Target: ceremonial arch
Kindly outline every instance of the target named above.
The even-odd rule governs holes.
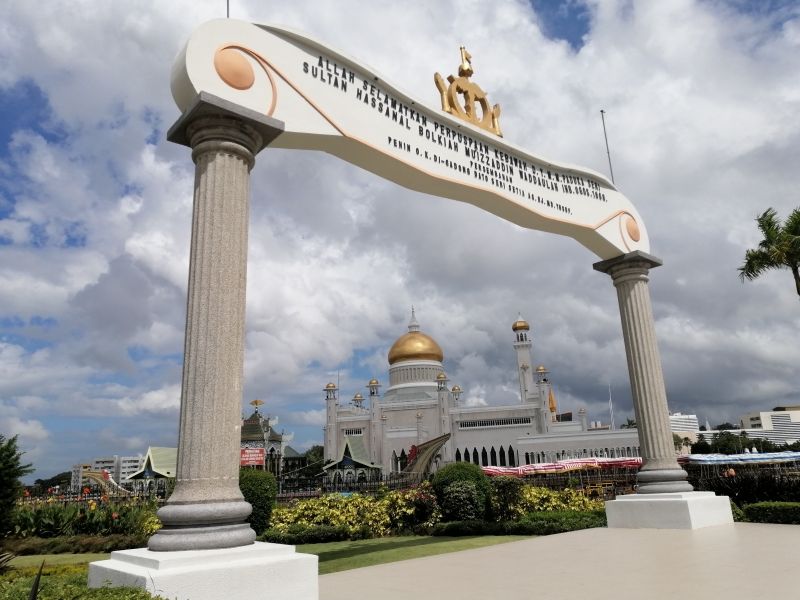
[[[165,526],[150,539],[145,559],[163,565],[186,550],[226,551],[226,560],[254,542],[255,534],[245,520],[251,510],[238,489],[239,417],[242,388],[250,172],[260,151],[269,148],[321,150],[412,190],[469,203],[522,227],[572,237],[600,258],[592,267],[610,276],[617,291],[643,465],[639,478],[639,496],[686,505],[710,499],[692,490],[674,457],[660,357],[656,341],[648,283],[649,270],[662,262],[650,254],[648,232],[636,209],[605,176],[585,168],[545,159],[503,140],[500,106],[491,104],[474,77],[470,54],[462,47],[457,72],[445,78],[436,72],[434,79],[441,106],[433,108],[405,94],[374,71],[304,35],[276,27],[226,19],[203,23],[191,36],[172,67],[171,92],[182,115],[168,132],[168,140],[190,147],[196,167],[176,487],[167,504],[158,513]],[[90,581],[114,576],[92,564]],[[294,597],[313,597],[312,589],[289,588]],[[138,555],[116,571],[130,573]],[[610,526],[616,517],[608,510]]]

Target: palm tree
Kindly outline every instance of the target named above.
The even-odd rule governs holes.
[[[782,224],[778,218],[777,213],[773,208],[769,208],[762,214],[756,218],[758,228],[764,236],[757,248],[746,250],[744,265],[738,268],[741,281],[755,279],[768,270],[787,268],[792,272],[798,296],[800,296],[800,208],[793,209],[786,222]]]

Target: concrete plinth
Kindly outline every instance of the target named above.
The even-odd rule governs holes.
[[[712,492],[685,492],[683,493],[657,493],[623,496],[605,503],[607,519],[609,528],[631,528],[640,529],[644,528],[665,529],[697,529],[711,526],[732,524],[733,520],[729,497],[717,496]]]
[[[130,586],[145,589],[149,592],[173,600],[219,600],[225,598],[246,598],[256,600],[318,600],[318,556],[296,553],[293,546],[257,542],[252,545],[225,549],[161,552],[139,549],[112,552],[109,560],[94,562],[89,565],[89,588]]]

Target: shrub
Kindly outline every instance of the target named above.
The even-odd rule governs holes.
[[[331,494],[315,498],[294,501],[287,507],[276,508],[273,512],[271,520],[271,527],[281,532],[287,532],[291,525],[296,524],[307,526],[327,525],[336,527],[341,526],[347,527],[352,539],[362,539],[366,537],[380,537],[389,534],[391,524],[386,501],[372,498],[355,493],[348,496],[337,494]]]
[[[730,500],[730,504],[733,518],[734,522],[746,522],[747,518],[743,510],[732,500]]]
[[[282,531],[272,528],[267,529],[259,538],[260,541],[293,545],[317,543],[324,543],[352,539],[351,530],[345,526],[335,526],[319,525],[311,526],[298,524],[294,524],[289,526],[286,531]]]
[[[268,527],[277,496],[277,484],[274,476],[267,471],[252,469],[240,469],[239,486],[245,500],[251,504],[252,508],[248,521],[255,532],[259,535]]]
[[[519,478],[507,476],[497,476],[490,478],[490,483],[492,492],[491,497],[491,503],[492,513],[497,520],[502,521],[507,521],[512,520],[519,516],[516,512],[521,500],[524,483]]]
[[[471,481],[455,481],[444,488],[442,496],[442,505],[443,519],[446,521],[465,521],[478,520],[484,515],[485,511],[475,483]]]
[[[569,510],[565,511],[534,512],[527,515],[520,521],[529,534],[546,535],[599,527],[605,527],[607,524],[605,510],[585,511]]]
[[[425,482],[420,485],[404,490],[397,490],[389,491],[381,495],[380,501],[384,503],[389,519],[389,527],[392,532],[398,533],[408,531],[416,533],[427,533],[434,525],[440,521],[442,516],[440,508],[430,482]]]
[[[47,538],[67,536],[79,534],[98,535],[123,534],[128,535],[151,535],[160,528],[161,524],[156,515],[156,506],[154,502],[136,503],[100,503],[90,499],[85,503],[71,503],[67,504],[43,502],[16,507],[11,519],[14,537],[36,537]]]
[[[490,522],[473,520],[469,521],[456,521],[438,524],[433,528],[432,535],[437,536],[454,536],[507,535],[547,535],[597,527],[606,527],[606,520],[604,511],[556,511],[532,513],[519,521],[512,521]]]
[[[603,510],[604,506],[603,500],[591,499],[576,491],[568,488],[560,491],[526,485],[522,489],[518,503],[512,510],[515,515],[520,516],[533,512],[550,511],[586,511]]]
[[[136,535],[115,534],[106,536],[66,536],[50,538],[31,537],[27,538],[9,538],[3,541],[4,549],[18,555],[54,554],[65,553],[97,553],[142,547],[146,546],[148,536]]]
[[[474,483],[477,493],[480,512],[480,516],[484,515],[486,511],[491,491],[489,480],[480,467],[471,463],[461,462],[446,465],[436,473],[432,481],[432,485],[438,500],[444,511],[444,491],[446,487],[458,481],[466,481]]]
[[[466,520],[464,521],[452,521],[437,524],[432,531],[432,536],[457,537],[490,535],[502,535],[497,532],[504,528],[501,523],[496,523],[479,520]]]
[[[800,503],[796,502],[761,502],[744,506],[743,511],[748,521],[758,523],[796,524],[800,524]]]

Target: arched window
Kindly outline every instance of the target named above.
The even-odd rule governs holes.
[[[364,483],[367,481],[367,477],[365,471],[363,470],[359,470],[357,479],[358,483]]]
[[[406,466],[408,461],[407,456],[404,449],[401,452],[398,462],[399,462],[399,468],[398,470],[402,471]]]
[[[482,449],[481,458],[481,462],[482,466],[488,466],[488,455],[487,451],[484,446]]]
[[[460,449],[457,449],[455,455],[455,461],[457,462],[461,462],[461,454]]]
[[[472,461],[474,464],[478,465],[480,464],[479,460],[479,456],[476,448],[473,448],[472,456],[473,460]]]
[[[494,447],[491,447],[490,456],[490,461],[491,459],[490,465],[493,466],[498,466],[497,454]]]
[[[501,445],[499,455],[499,460],[500,466],[506,467],[506,457],[504,448]]]
[[[508,451],[508,465],[511,467],[515,467],[516,465],[515,455],[513,450],[511,446],[509,446]]]

